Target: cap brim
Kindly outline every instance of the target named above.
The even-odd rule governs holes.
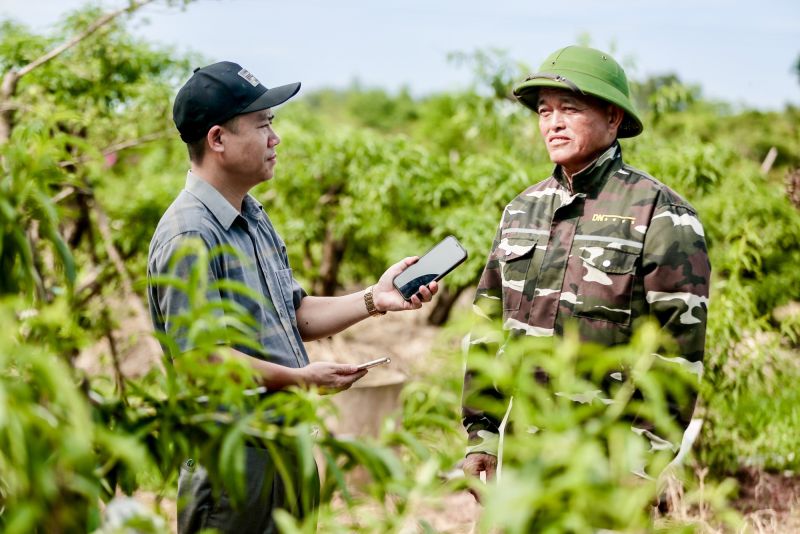
[[[297,94],[301,86],[299,82],[271,88],[266,91],[248,106],[239,112],[241,114],[248,113],[274,107],[279,105],[285,102]]]

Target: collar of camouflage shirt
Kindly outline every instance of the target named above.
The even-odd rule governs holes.
[[[553,171],[552,175],[559,184],[571,194],[582,193],[586,194],[590,196],[601,188],[611,173],[610,171],[622,166],[621,148],[618,142],[616,141],[592,163],[574,175],[572,177],[572,182],[571,186],[563,172],[561,166],[556,165]]]

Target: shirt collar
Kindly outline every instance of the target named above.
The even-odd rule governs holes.
[[[247,217],[252,219],[257,220],[261,217],[263,212],[263,208],[262,204],[255,199],[251,194],[247,194],[243,200],[243,214]]]
[[[228,230],[233,223],[240,214],[222,194],[210,184],[198,176],[189,171],[187,177],[185,189],[203,203],[225,229]]]
[[[572,177],[572,193],[589,193],[601,185],[614,169],[621,167],[621,148],[617,140],[612,145],[599,156],[595,161]],[[569,184],[564,176],[560,165],[556,165],[552,175],[559,183],[563,187],[569,190]]]
[[[241,215],[216,188],[189,170],[187,174],[185,189],[196,197],[208,208],[223,227],[228,230],[238,216],[243,215],[248,218],[259,220],[263,212],[263,205],[248,193],[243,200]]]

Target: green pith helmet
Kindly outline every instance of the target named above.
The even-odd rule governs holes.
[[[578,93],[591,95],[614,104],[624,110],[625,115],[618,132],[619,138],[634,137],[643,131],[643,125],[630,98],[630,92],[627,78],[623,69],[610,55],[595,49],[581,46],[568,46],[554,52],[544,61],[539,70],[514,88],[513,93],[522,104],[535,111],[537,110],[538,89],[542,87],[549,87],[572,90]]]

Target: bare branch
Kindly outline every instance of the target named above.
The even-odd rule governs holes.
[[[91,294],[98,289],[105,280],[102,280],[100,267],[92,266],[86,276],[76,285],[75,294],[78,296],[83,297],[83,293],[87,292]],[[86,300],[85,298],[81,298],[81,300]]]
[[[5,103],[0,104],[0,113],[12,111],[16,111],[22,108],[21,104],[16,103],[7,102]]]
[[[111,262],[117,270],[122,284],[123,295],[127,298],[132,296],[136,298],[131,303],[137,312],[144,313],[144,307],[133,289],[133,283],[125,265],[121,255],[113,243],[113,237],[111,232],[109,219],[96,197],[93,197],[91,204],[94,209],[98,228],[107,254]]]
[[[50,199],[54,204],[58,203],[67,198],[76,192],[78,190],[73,186],[67,186],[54,196]]]
[[[7,142],[10,137],[13,124],[13,109],[9,102],[11,98],[15,93],[18,79],[17,73],[12,69],[5,74],[0,85],[0,144]]]
[[[139,138],[120,142],[109,146],[101,150],[103,157],[122,150],[135,147],[150,142],[167,137],[172,134],[172,130],[163,130],[145,135]],[[78,164],[91,160],[92,156],[83,156],[74,160],[59,162],[59,167],[62,168]]]
[[[149,312],[139,295],[134,290],[134,284],[119,251],[114,244],[108,216],[96,197],[92,197],[90,205],[95,214],[95,218],[102,242],[109,259],[118,272],[122,288],[122,297],[129,307],[139,324],[150,324]],[[160,348],[155,338],[149,335],[142,338],[147,354],[160,354]]]
[[[102,309],[103,327],[105,331],[105,335],[108,342],[112,360],[115,378],[115,383],[121,399],[126,406],[128,402],[126,393],[125,380],[121,367],[121,358],[114,335],[114,330],[108,306]]]
[[[21,78],[35,69],[48,62],[81,42],[123,14],[133,12],[155,0],[131,0],[127,6],[106,14],[100,17],[89,25],[84,31],[32,61],[19,69],[10,69],[3,76],[0,85],[0,145],[6,143],[10,138],[13,127],[13,113],[14,109],[10,101],[16,93],[18,83]]]
[[[16,71],[16,76],[18,80],[33,70],[44,64],[83,41],[101,28],[105,26],[124,13],[129,13],[135,11],[155,0],[134,0],[127,6],[106,14],[102,16],[89,25],[85,30],[68,41],[58,46]]]
[[[102,150],[103,155],[106,155],[126,149],[135,147],[152,141],[167,137],[173,134],[173,130],[167,129],[145,135],[136,139],[124,141],[110,146]]]

